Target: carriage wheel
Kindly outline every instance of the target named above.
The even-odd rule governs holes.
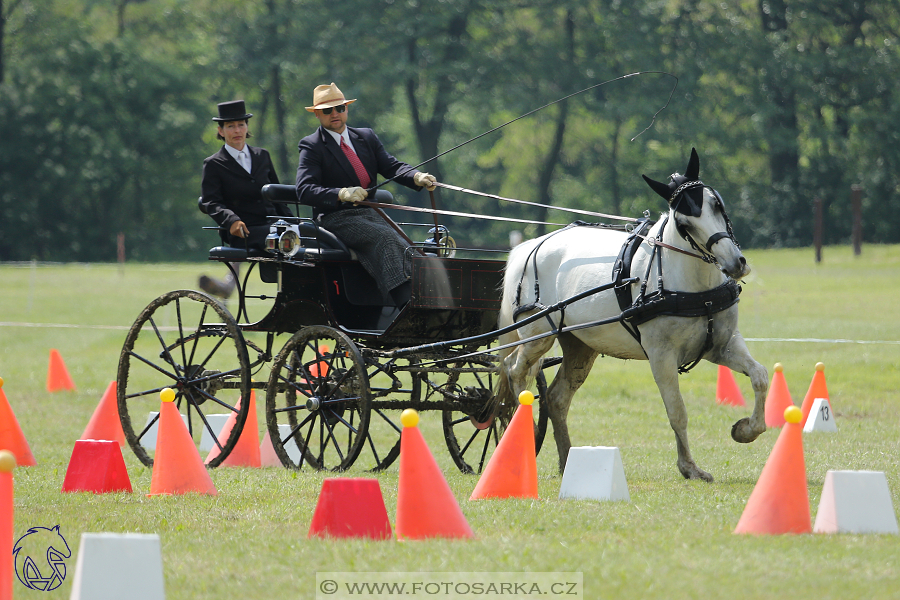
[[[250,364],[245,340],[235,320],[221,304],[207,295],[195,291],[179,290],[162,295],[144,309],[128,332],[119,360],[117,380],[118,411],[126,439],[140,461],[147,466],[154,465],[150,453],[156,448],[156,427],[160,405],[160,391],[168,387],[176,391],[175,401],[198,451],[203,452],[216,448],[219,454],[209,461],[208,467],[216,467],[226,458],[238,440],[248,413],[249,402],[238,402],[251,394]],[[218,439],[222,426],[231,414],[237,418],[227,439]]]
[[[369,360],[368,375],[372,396],[374,401],[365,446],[370,451],[364,454],[366,469],[375,472],[388,468],[399,457],[401,432],[400,415],[401,409],[387,409],[378,406],[378,399],[401,400],[406,406],[415,406],[420,402],[422,384],[419,372],[413,369],[420,361],[415,358],[400,358],[381,363],[375,356]]]
[[[287,342],[274,360],[267,388],[266,417],[269,433],[275,451],[285,466],[300,469],[304,463],[315,469],[341,471],[350,467],[359,455],[366,440],[370,417],[371,397],[364,362],[356,345],[343,333],[326,326],[310,326],[302,329]]]
[[[480,474],[496,447],[510,419],[505,415],[491,414],[487,405],[480,413],[467,414],[462,412],[446,410],[442,413],[443,430],[450,455],[461,472],[471,474]],[[535,405],[539,408],[535,425],[535,453],[539,454],[546,434],[548,418],[548,411],[546,403],[547,384],[543,372],[538,370],[536,381]],[[489,385],[483,388],[487,394],[494,388]],[[458,390],[464,388],[455,380],[453,384]]]

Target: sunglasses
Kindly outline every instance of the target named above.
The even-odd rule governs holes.
[[[328,115],[332,114],[332,110],[336,110],[337,113],[344,113],[346,110],[346,105],[341,105],[334,107],[328,107],[320,109],[323,114]]]

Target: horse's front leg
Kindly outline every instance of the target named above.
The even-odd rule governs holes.
[[[735,331],[718,362],[732,370],[749,376],[754,390],[755,399],[754,410],[749,418],[743,418],[733,424],[731,435],[736,442],[747,443],[754,441],[758,436],[766,430],[765,417],[765,402],[768,390],[768,377],[767,370],[751,356],[744,340],[739,332]]]
[[[670,423],[676,437],[677,452],[678,456],[677,466],[681,474],[687,479],[699,479],[709,482],[713,482],[713,476],[697,466],[692,457],[689,447],[687,434],[688,416],[680,391],[678,376],[678,365],[672,352],[665,353],[648,353],[652,372],[665,406]]]
[[[507,385],[512,395],[517,398],[520,393],[526,389],[530,380],[536,376],[541,357],[550,350],[554,342],[553,336],[518,346],[516,350],[503,359],[503,371],[508,379]]]

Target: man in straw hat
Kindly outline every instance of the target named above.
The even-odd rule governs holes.
[[[263,199],[261,192],[263,185],[279,182],[269,154],[266,149],[249,146],[246,141],[251,135],[249,131],[249,120],[253,115],[247,112],[244,100],[236,100],[217,104],[218,116],[211,119],[217,123],[217,138],[225,143],[218,152],[204,160],[201,183],[202,196],[199,204],[201,211],[213,218],[220,227],[222,241],[233,247],[263,251],[265,247],[265,238],[268,233],[270,216],[293,216],[285,205],[272,203]],[[223,282],[202,275],[198,285],[206,292],[228,298],[236,284],[230,273]]]
[[[375,210],[355,204],[368,198],[368,189],[374,187],[378,174],[417,191],[425,187],[432,191],[437,180],[431,175],[417,170],[398,160],[386,151],[372,129],[347,127],[348,106],[357,99],[347,99],[335,84],[316,86],[313,95],[313,104],[305,109],[314,113],[320,124],[319,129],[299,142],[299,161],[296,184],[299,202],[313,207],[313,217],[356,252],[361,264],[373,277],[383,292],[389,294],[397,306],[402,306],[410,297],[410,265],[406,257],[408,244]]]

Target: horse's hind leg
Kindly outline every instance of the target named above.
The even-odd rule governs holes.
[[[556,375],[547,392],[547,403],[549,416],[552,424],[559,457],[559,466],[561,474],[564,470],[571,443],[567,426],[567,416],[573,396],[585,381],[589,374],[598,353],[573,335],[569,333],[558,336],[558,339],[563,352],[563,359]]]
[[[688,416],[680,391],[678,379],[678,367],[673,354],[664,352],[664,356],[649,356],[651,369],[658,388],[664,402],[668,418],[676,437],[677,455],[677,466],[681,474],[687,479],[699,479],[709,482],[713,482],[713,476],[698,467],[692,457],[689,447],[687,434]]]

